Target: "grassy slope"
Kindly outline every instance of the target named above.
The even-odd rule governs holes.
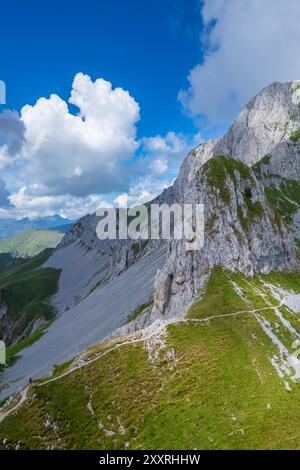
[[[243,180],[246,186],[243,194],[244,204],[247,209],[247,217],[245,218],[242,208],[239,204],[238,209],[238,215],[241,225],[246,232],[254,219],[260,219],[263,215],[264,211],[263,207],[259,201],[253,202],[251,187],[253,184],[253,176],[250,170],[243,162],[227,156],[221,156],[216,156],[208,160],[201,169],[206,176],[209,184],[213,187],[218,190],[221,198],[226,205],[230,204],[231,200],[231,195],[228,183],[230,180],[236,187],[237,181],[237,174]],[[211,219],[208,223],[208,228],[212,223]]]
[[[8,438],[8,447],[13,448],[21,440],[21,448],[46,448],[50,446],[72,449],[105,448],[143,448],[147,449],[188,448],[216,449],[261,448],[300,448],[300,411],[299,407],[300,393],[299,385],[290,381],[291,391],[287,391],[269,360],[276,352],[276,348],[251,313],[244,313],[237,316],[230,316],[199,323],[183,323],[169,326],[165,347],[158,352],[157,359],[151,361],[143,344],[126,345],[106,355],[98,361],[55,382],[36,388],[30,399],[16,414],[9,417],[0,426],[0,449],[2,440]],[[279,304],[263,285],[261,279],[300,292],[299,274],[276,274],[266,277],[249,280],[239,275],[229,275],[220,270],[216,270],[210,280],[206,295],[188,314],[193,318],[203,318],[239,310]],[[276,333],[289,349],[293,338],[285,328],[278,328]],[[298,317],[282,307],[281,312],[300,331]],[[272,326],[279,322],[272,310],[265,310],[261,315],[269,319]],[[231,285],[234,280],[243,290],[246,300],[242,300]],[[258,293],[257,289],[265,294],[264,300]],[[175,360],[169,352],[175,351]],[[51,424],[46,426],[47,419]]]
[[[22,256],[34,256],[42,251],[47,248],[52,248],[56,247],[63,237],[63,233],[57,231],[47,230],[27,230],[13,237],[6,239],[0,240],[0,253],[15,252]]]
[[[38,318],[49,321],[53,318],[54,314],[52,307],[47,302],[50,296],[56,292],[58,284],[59,274],[59,270],[48,268],[42,268],[40,267],[50,255],[51,250],[45,250],[45,251],[26,262],[5,272],[0,274],[0,289],[1,301],[7,306],[8,312],[6,321],[8,320],[13,330],[13,338],[22,335],[26,328]]]
[[[300,182],[297,180],[281,178],[281,182],[265,188],[265,195],[271,207],[275,212],[276,218],[283,219],[285,223],[292,223],[294,214],[300,209]],[[265,168],[268,172],[268,166],[272,157],[271,155],[267,155],[251,167],[259,178],[263,180]],[[298,142],[299,131],[295,131],[291,137],[291,141],[295,144]],[[276,175],[272,175],[276,178]]]
[[[0,273],[3,272],[4,272],[13,267],[22,264],[27,259],[23,258],[17,257],[14,256],[10,253],[0,253]]]
[[[300,182],[293,180],[286,180],[278,187],[273,186],[265,189],[267,198],[269,202],[278,212],[283,219],[288,223],[292,222],[292,218],[295,213],[299,210],[300,206]]]

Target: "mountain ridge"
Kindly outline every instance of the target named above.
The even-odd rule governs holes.
[[[72,224],[74,221],[60,217],[58,214],[53,216],[45,217],[40,217],[33,219],[27,217],[20,219],[8,218],[4,218],[0,219],[0,239],[9,238],[16,235],[20,232],[27,230],[34,229],[50,229],[65,225]]]

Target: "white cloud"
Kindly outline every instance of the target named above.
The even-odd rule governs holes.
[[[166,179],[162,181],[152,175],[148,175],[141,178],[132,185],[130,186],[129,191],[121,194],[114,199],[114,204],[121,207],[128,207],[148,202],[152,200],[161,193],[163,189],[167,188],[170,184],[170,180]]]
[[[181,156],[184,151],[188,148],[190,144],[187,140],[186,136],[170,131],[165,136],[157,135],[153,137],[143,138],[142,140],[144,147],[144,149],[152,154],[162,154],[165,156]]]
[[[163,158],[156,158],[150,166],[154,173],[159,174],[164,174],[167,172],[168,168],[168,162],[166,158],[162,157]]]
[[[114,204],[123,207],[131,206],[150,201],[156,197],[166,188],[171,185],[174,179],[178,174],[182,162],[187,153],[193,148],[201,143],[203,139],[199,132],[192,137],[170,131],[164,136],[158,135],[141,139],[141,155],[135,164],[135,177],[129,186],[129,189],[117,196],[114,200]]]
[[[300,32],[299,24],[300,12],[300,1],[294,0],[205,0],[202,12],[203,19],[206,30],[201,39],[206,51],[203,63],[198,64],[190,73],[188,78],[189,88],[179,93],[179,98],[186,112],[197,120],[205,116],[210,126],[215,124],[226,123],[234,118],[245,103],[263,87],[275,81],[293,81],[300,78],[300,62],[298,58],[299,54]]]
[[[22,108],[20,117],[15,113],[10,111],[0,114],[0,163],[7,166],[3,175],[12,193],[10,197],[3,182],[2,190],[0,185],[0,203],[7,201],[10,207],[1,206],[0,217],[11,215],[18,218],[27,216],[31,218],[56,214],[74,219],[88,212],[94,212],[100,205],[108,206],[104,199],[112,200],[109,194],[120,193],[115,199],[115,204],[123,205],[127,196],[129,205],[149,201],[159,194],[177,176],[181,162],[189,150],[202,140],[199,134],[193,137],[169,131],[165,136],[158,135],[137,140],[136,125],[139,119],[139,106],[129,93],[120,88],[113,89],[111,83],[99,78],[93,83],[89,76],[79,73],[74,78],[69,104],[78,107],[78,114],[71,114],[68,103],[53,93],[49,98],[40,98],[34,106],[27,105]]]
[[[79,73],[75,77],[69,102],[80,110],[78,115],[71,114],[67,103],[54,93],[49,99],[40,98],[34,106],[26,105],[21,109],[21,120],[25,126],[26,143],[22,151],[22,156],[27,162],[22,176],[24,180],[32,184],[36,183],[43,187],[49,195],[70,194],[76,196],[85,196],[91,193],[104,193],[124,189],[126,185],[126,174],[122,173],[122,163],[134,153],[138,145],[136,138],[136,124],[139,119],[139,106],[127,92],[120,88],[113,89],[111,83],[102,79],[97,79],[94,83],[89,76]]]
[[[158,135],[141,139],[141,148],[142,154],[136,163],[136,177],[133,182],[129,185],[129,189],[115,198],[114,203],[121,206],[129,206],[150,201],[156,197],[166,188],[171,185],[175,177],[177,177],[182,162],[187,153],[203,141],[201,134],[198,133],[193,136],[188,136],[170,131],[164,136]],[[145,169],[148,171],[145,176]]]
[[[148,167],[150,171],[157,175],[163,175],[169,170],[177,173],[180,165],[182,161],[188,152],[202,141],[200,134],[197,134],[191,138],[187,137],[187,136],[170,131],[164,136],[158,135],[151,137],[143,138],[142,141],[144,153],[149,160],[149,164]]]
[[[96,211],[98,207],[109,207],[110,205],[101,196],[93,194],[83,197],[78,197],[67,194],[53,196],[36,194],[36,187],[26,187],[22,187],[16,192],[10,195],[9,199],[14,208],[8,209],[0,209],[0,216],[4,218],[8,216],[18,218],[28,217],[31,218],[50,216],[57,214],[65,218],[75,219],[89,213]]]
[[[17,113],[13,111],[9,110],[4,110],[0,115],[0,168],[2,168],[8,164],[12,163],[17,157],[23,147],[24,141],[25,128],[22,122],[21,122]]]

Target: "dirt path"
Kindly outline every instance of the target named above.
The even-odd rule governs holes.
[[[217,319],[235,316],[243,314],[255,314],[258,312],[269,310],[274,310],[282,307],[284,299],[283,298],[278,306],[270,306],[262,308],[249,310],[243,310],[231,313],[207,317],[202,319],[184,318],[171,320],[161,323],[155,331],[148,330],[151,332],[147,335],[147,329],[134,333],[125,341],[105,351],[94,358],[70,369],[64,373],[41,383],[33,384],[34,387],[41,387],[43,386],[61,379],[71,374],[77,370],[81,369],[99,360],[111,352],[124,346],[145,341],[158,334],[164,330],[168,325],[191,322],[192,323],[204,323],[212,320]],[[21,397],[19,402],[14,407],[7,411],[2,413],[0,411],[0,423],[8,416],[15,411],[26,401],[29,385],[21,391]],[[137,339],[136,337],[137,333],[139,336]]]
[[[8,416],[12,413],[16,411],[26,400],[27,398],[27,394],[30,386],[28,384],[21,392],[20,400],[19,401],[14,407],[10,409],[5,412],[0,412],[0,423]]]

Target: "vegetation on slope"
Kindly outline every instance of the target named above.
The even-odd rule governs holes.
[[[237,176],[238,176],[247,183],[243,195],[243,200],[247,213],[245,217],[242,206],[238,204],[238,215],[240,223],[246,232],[254,220],[263,216],[264,210],[260,202],[258,201],[253,201],[253,197],[251,188],[253,184],[253,177],[251,174],[251,170],[241,161],[222,155],[211,158],[203,166],[203,174],[205,175],[210,186],[217,189],[223,202],[227,205],[229,205],[231,201],[231,196],[230,189],[228,182],[232,181],[233,185],[237,188]],[[207,223],[211,226],[211,220]]]
[[[262,170],[264,166],[268,166],[272,158],[270,154],[267,154],[260,160],[252,166],[252,168],[255,172],[256,174],[260,175]]]
[[[299,130],[295,130],[291,135],[290,138],[291,142],[295,145],[297,144],[300,138],[300,129],[297,129]]]
[[[57,231],[51,230],[26,230],[13,237],[5,239],[0,240],[0,253],[4,253],[13,252],[21,256],[27,257],[34,256],[42,251],[47,248],[52,248],[56,247],[63,237],[63,233]]]
[[[152,300],[139,306],[130,314],[129,315],[127,320],[126,323],[128,323],[134,320],[137,320],[141,315],[145,313],[145,311],[150,309],[150,311],[153,304],[153,302]]]
[[[7,347],[6,350],[6,367],[13,364],[17,361],[19,357],[19,353],[24,349],[40,339],[44,334],[50,325],[53,320],[48,320],[43,326],[39,328],[33,333],[29,336],[15,344]],[[0,370],[1,371],[1,365]]]
[[[16,257],[13,254],[9,253],[1,253],[0,256],[0,272],[3,272],[15,266],[22,264],[25,260],[24,258]]]
[[[41,266],[47,259],[51,253],[50,248],[28,261],[5,272],[0,274],[0,299],[2,308],[6,308],[6,313],[0,319],[0,337],[5,339],[8,345],[17,340],[21,340],[28,337],[36,320],[40,319],[45,322],[49,321],[54,318],[55,313],[49,303],[48,300],[57,290],[60,271],[52,268],[41,268]]]
[[[282,326],[271,307],[279,303],[264,283],[269,282],[300,292],[299,274],[277,274],[250,279],[216,269],[208,285],[206,296],[189,312],[189,317],[198,319],[211,317],[209,321],[178,323],[167,327],[167,336],[160,336],[160,341],[148,340],[122,346],[103,356],[98,360],[56,381],[33,389],[29,400],[15,413],[0,424],[0,448],[15,448],[20,440],[20,448],[109,449],[139,448],[148,449],[182,448],[187,449],[289,449],[300,448],[299,419],[300,386],[289,379],[291,391],[287,391],[281,378],[271,364],[271,359],[277,352],[276,346],[264,332],[251,309],[266,308],[258,315],[265,316],[273,327],[277,324],[276,334],[290,347],[291,333]],[[281,312],[289,321],[293,318],[299,332],[299,324],[296,315],[282,307]],[[242,314],[211,318],[245,309]]]
[[[270,206],[274,213],[274,221],[280,230],[283,222],[287,224],[292,224],[293,222],[294,216],[298,211],[300,207],[300,182],[292,179],[279,178],[278,175],[274,175],[270,174],[270,169],[269,164],[271,159],[271,155],[266,155],[252,167],[257,176],[262,181],[265,175],[267,177],[266,181],[271,181],[270,185],[265,187],[265,195]],[[291,140],[297,143],[297,131],[292,134]],[[296,244],[296,249],[299,250],[298,246],[299,244],[297,240],[295,240]]]
[[[206,162],[203,166],[203,172],[206,176],[210,185],[216,188],[220,191],[220,196],[227,206],[230,202],[230,191],[226,184],[227,176],[231,179],[234,184],[236,184],[236,172],[240,174],[241,178],[245,180],[251,180],[250,169],[242,162],[238,160],[225,156],[221,155],[212,158]]]
[[[291,223],[293,215],[299,210],[300,204],[300,182],[295,180],[284,180],[279,187],[273,186],[266,188],[265,191],[266,196],[269,202],[272,206],[287,223]]]

